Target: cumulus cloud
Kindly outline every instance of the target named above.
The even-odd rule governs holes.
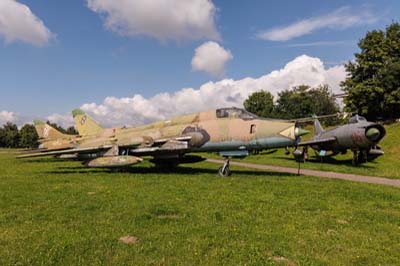
[[[29,7],[14,0],[0,0],[0,35],[4,37],[6,43],[10,43],[16,41],[23,41],[38,46],[43,46],[49,42],[53,35],[40,19],[32,13]]]
[[[19,127],[23,126],[23,125],[28,123],[32,123],[33,119],[30,115],[22,115],[19,113],[14,112],[5,110],[1,111],[0,112],[0,127],[8,122],[10,122],[15,124]]]
[[[225,79],[215,82],[208,82],[197,88],[183,88],[172,93],[161,93],[149,98],[137,94],[132,97],[119,98],[115,97],[108,97],[101,103],[85,103],[80,108],[92,116],[105,126],[133,126],[173,117],[179,115],[221,107],[243,107],[244,100],[254,91],[267,90],[275,96],[281,91],[300,85],[316,86],[326,84],[336,93],[340,92],[340,82],[346,78],[346,72],[343,65],[337,65],[329,68],[325,67],[322,61],[318,58],[302,55],[287,63],[284,67],[257,78],[247,77],[239,80]],[[20,126],[33,120],[32,117],[23,116],[11,112],[4,111],[0,113],[0,122],[10,120]],[[73,125],[72,114],[52,114],[45,119],[66,127]]]
[[[4,110],[2,111],[0,111],[0,126],[8,122],[15,122],[17,119],[17,114]]]
[[[228,61],[232,59],[233,57],[232,53],[228,50],[225,49],[216,42],[209,41],[196,48],[195,53],[193,57],[191,62],[192,70],[197,71],[203,71],[211,75],[216,76],[222,76],[225,72],[225,65]]]
[[[355,26],[365,24],[370,24],[377,21],[377,17],[371,14],[371,12],[365,9],[353,10],[350,7],[346,6],[335,10],[333,12],[319,16],[308,18],[286,26],[278,27],[259,32],[256,36],[261,39],[273,41],[286,41],[298,37],[309,34],[317,30],[325,28],[337,30],[340,29],[344,29]]]
[[[233,106],[242,107],[245,99],[252,93],[256,91],[265,90],[269,91],[274,95],[285,89],[289,89],[295,86],[304,84],[312,86],[317,86],[323,84],[329,85],[333,92],[340,92],[339,82],[345,79],[346,74],[343,64],[329,68],[325,68],[322,62],[319,58],[310,57],[306,55],[302,55],[287,63],[282,69],[274,71],[258,78],[252,78],[248,77],[240,80],[226,79],[216,82],[209,82],[204,84],[197,89],[193,88],[184,88],[172,93],[161,93],[149,98],[146,98],[138,94],[131,97],[120,98],[112,97],[108,97],[101,103],[88,103],[81,106],[82,109],[90,114],[104,125],[109,126],[128,125],[126,126],[138,125],[158,120],[170,118],[177,115],[210,109],[220,107],[228,107]]]
[[[35,119],[39,119],[45,121],[49,121],[53,123],[56,123],[61,126],[65,128],[67,128],[70,126],[74,125],[74,121],[72,117],[71,113],[61,114],[55,113],[46,117],[41,117],[41,118],[34,116],[30,115],[26,115],[18,113],[5,110],[1,111],[0,112],[0,127],[8,122],[14,123],[19,127],[21,127],[26,124],[32,124],[33,120]]]
[[[63,127],[63,128],[67,128],[74,125],[74,120],[71,113],[61,114],[55,113],[46,117],[46,121],[50,121],[51,123],[55,123]]]
[[[88,8],[95,12],[103,15],[105,27],[122,35],[129,36],[144,35],[156,38],[160,40],[190,40],[207,38],[208,39],[219,39],[219,34],[216,28],[215,22],[216,8],[210,0],[155,0],[151,1],[145,0],[87,0],[87,4]]]

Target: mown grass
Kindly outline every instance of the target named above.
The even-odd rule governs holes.
[[[383,186],[254,171],[232,167],[233,176],[229,178],[219,178],[216,173],[217,165],[201,163],[179,168],[176,172],[166,173],[155,169],[147,162],[122,172],[115,173],[104,170],[82,169],[79,162],[63,161],[50,158],[23,160],[17,160],[10,154],[2,152],[0,158],[0,265],[380,265],[397,265],[400,260],[400,189]],[[122,243],[118,238],[128,235],[137,237],[138,241],[133,244]]]
[[[360,175],[377,176],[399,179],[400,177],[400,123],[395,123],[384,127],[387,129],[387,134],[380,144],[385,153],[384,155],[370,162],[365,163],[356,167],[352,166],[352,155],[351,151],[344,155],[339,154],[333,157],[326,157],[322,160],[316,156],[313,150],[309,149],[310,159],[301,165],[301,168],[326,171],[331,171],[356,174]],[[288,155],[283,154],[285,150],[281,149],[272,154],[269,151],[263,152],[257,155],[252,155],[240,161],[260,164],[284,166],[297,168],[298,165],[295,161],[292,154]],[[204,154],[203,156],[211,158],[220,158],[217,154]]]

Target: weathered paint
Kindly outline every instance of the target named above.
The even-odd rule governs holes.
[[[188,152],[219,151],[227,152],[259,150],[297,145],[297,139],[295,123],[286,121],[260,118],[241,109],[235,108],[223,108],[180,116],[164,121],[159,121],[142,126],[127,128],[101,128],[97,122],[81,111],[74,110],[73,114],[81,137],[74,139],[74,148],[71,152],[82,154],[88,153],[106,157],[107,150],[111,147],[119,147],[120,154],[126,154],[138,156],[150,155],[156,157],[164,157],[172,155],[181,155]],[[102,159],[98,161],[104,163]],[[108,161],[112,159],[103,159]],[[66,150],[63,154],[68,153]]]
[[[56,129],[44,122],[35,119],[34,123],[35,129],[38,135],[40,144],[39,147],[40,150],[50,151],[51,150],[60,150],[64,149],[73,148],[79,137],[75,135],[70,135],[61,133]]]
[[[377,145],[378,142],[385,136],[386,132],[382,125],[371,122],[365,120],[361,120],[354,123],[350,123],[328,130],[324,131],[320,125],[320,132],[309,140],[312,141],[317,141],[322,140],[330,138],[334,138],[336,140],[326,143],[322,142],[311,146],[313,149],[318,150],[340,151],[348,149],[357,150],[368,150]],[[353,118],[359,118],[357,116]]]
[[[119,167],[131,165],[141,162],[143,159],[133,156],[104,156],[106,157],[101,157],[88,161],[86,164],[87,167],[97,168],[108,167],[106,168],[113,167]]]
[[[169,139],[186,135],[191,136],[197,140],[189,143],[189,150],[198,151],[221,150],[237,149],[241,146],[245,146],[248,149],[263,149],[295,145],[296,140],[294,123],[280,120],[272,120],[253,117],[255,118],[245,120],[239,117],[234,116],[230,117],[217,118],[215,109],[210,111],[196,113],[177,117],[164,121],[160,121],[146,125],[132,128],[120,128],[114,129],[112,133],[105,134],[105,129],[96,137],[83,139],[81,146],[86,147],[96,145],[114,144],[120,146],[128,146],[134,149],[135,147],[142,146],[146,143],[145,137],[150,147],[159,139]],[[208,138],[206,142],[202,142],[202,138]],[[88,117],[85,121],[91,121],[92,119]],[[87,127],[84,132],[88,132]]]

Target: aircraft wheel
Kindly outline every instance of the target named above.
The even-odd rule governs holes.
[[[218,174],[222,177],[228,177],[231,173],[231,172],[229,168],[230,167],[226,167],[222,166],[218,169]]]
[[[358,166],[359,160],[358,152],[357,151],[353,151],[353,155],[352,164],[354,166]]]

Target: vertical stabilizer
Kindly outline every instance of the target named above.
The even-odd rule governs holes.
[[[86,113],[79,109],[76,109],[72,111],[72,113],[79,135],[83,136],[94,135],[98,135],[102,133],[104,129],[103,128],[98,122],[86,114]]]
[[[39,120],[35,120],[34,123],[35,129],[40,139],[50,140],[63,139],[67,139],[71,137],[70,135],[64,134],[59,131],[53,127]]]
[[[315,134],[317,135],[323,132],[324,132],[324,130],[318,119],[316,119],[314,120],[314,124]]]

